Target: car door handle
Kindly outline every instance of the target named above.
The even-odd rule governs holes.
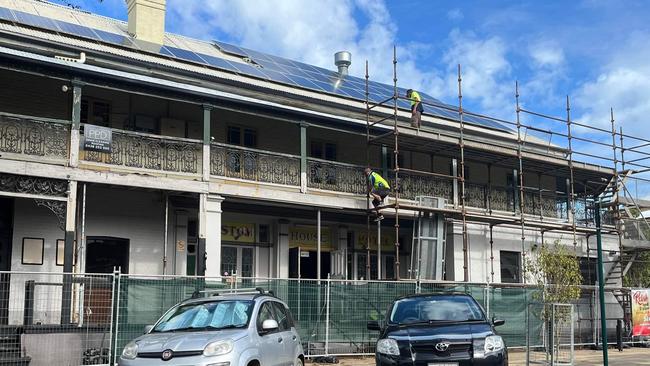
[[[296,341],[297,339],[298,338],[294,335],[292,338],[293,341]]]
[[[278,337],[278,343],[282,343],[283,341],[284,340],[280,337],[279,339]]]

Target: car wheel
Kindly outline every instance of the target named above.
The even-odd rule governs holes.
[[[304,365],[303,362],[301,358],[297,358],[294,364],[296,366],[302,366]]]

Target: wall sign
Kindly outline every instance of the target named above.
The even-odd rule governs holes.
[[[381,246],[382,252],[387,252],[395,250],[395,238],[394,231],[390,232],[387,230],[382,230],[381,235]],[[357,239],[355,245],[355,249],[360,250],[365,250],[367,243],[367,231],[362,229],[357,232]],[[377,251],[377,229],[371,231],[370,236],[370,251]]]
[[[93,151],[105,153],[111,153],[112,139],[112,132],[110,128],[102,127],[93,125],[86,124],[84,127],[84,143],[83,148],[87,151]]]
[[[304,250],[313,251],[317,250],[317,227],[294,227],[289,227],[289,247],[294,248],[299,247]],[[321,251],[329,251],[332,249],[330,232],[329,227],[321,227]]]
[[[633,336],[650,336],[650,289],[638,289],[631,291],[632,303],[632,314]]]
[[[223,223],[221,231],[222,237],[222,241],[234,242],[247,243],[255,243],[255,229],[256,225],[253,223],[234,223],[230,222],[228,223]]]

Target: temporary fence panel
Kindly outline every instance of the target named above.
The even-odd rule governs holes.
[[[66,275],[59,273],[22,273],[0,272],[0,339],[3,361],[11,360],[12,364],[47,365],[77,365],[108,364],[112,339],[114,279],[113,275],[96,274]]]
[[[378,332],[367,330],[367,321],[382,321],[391,303],[398,297],[418,293],[467,293],[473,296],[485,310],[489,319],[504,319],[506,324],[497,328],[509,348],[524,348],[527,344],[544,345],[543,322],[529,306],[537,297],[538,288],[514,284],[459,283],[436,281],[369,281],[238,278],[209,278],[174,276],[149,276],[112,274],[82,275],[7,272],[0,275],[0,334],[4,347],[18,359],[31,359],[30,365],[73,364],[104,364],[117,359],[126,343],[143,334],[145,326],[155,323],[169,308],[198,292],[218,289],[259,287],[271,291],[289,306],[294,317],[307,355],[374,354]],[[594,344],[600,335],[596,297],[594,287],[584,287],[581,298],[573,304],[574,341],[578,344]],[[607,303],[608,327],[614,332],[615,322],[625,313],[609,289]],[[69,289],[69,296],[64,296],[64,289]]]
[[[569,366],[573,365],[574,359],[574,350],[575,308],[573,304],[551,304],[531,303],[528,305],[527,320],[528,328],[526,336],[527,347],[526,348],[526,365],[532,365],[565,366]]]

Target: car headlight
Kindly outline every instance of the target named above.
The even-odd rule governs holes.
[[[217,341],[209,343],[205,348],[203,352],[203,356],[217,356],[227,354],[233,350],[233,342],[229,340],[223,341]]]
[[[125,346],[122,353],[121,357],[125,359],[129,359],[131,360],[136,358],[137,357],[138,349],[138,345],[134,342],[132,341]]]
[[[378,353],[389,355],[394,355],[399,356],[400,354],[399,348],[397,342],[393,339],[385,338],[387,339],[381,339],[377,342],[377,346],[376,348]]]
[[[478,339],[474,340],[474,358],[482,358],[501,352],[505,347],[502,337],[495,335],[489,336],[484,339]]]

